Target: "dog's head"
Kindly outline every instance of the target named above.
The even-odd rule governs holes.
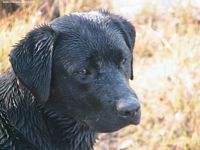
[[[77,120],[85,123],[98,132],[108,132],[115,131],[130,124],[138,124],[140,121],[140,105],[135,93],[128,84],[128,80],[133,78],[132,63],[133,62],[132,51],[135,40],[135,31],[133,26],[126,20],[116,15],[111,14],[107,12],[99,11],[100,12],[78,13],[68,15],[58,18],[48,25],[44,25],[31,31],[14,49],[10,55],[10,60],[14,71],[20,82],[31,91],[38,101],[55,112],[65,114]]]

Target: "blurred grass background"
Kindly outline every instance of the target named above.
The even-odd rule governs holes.
[[[171,1],[171,4],[165,4],[163,0],[129,0],[125,1],[115,0],[43,0],[17,0],[13,1],[5,0],[0,0],[0,72],[4,72],[9,65],[8,55],[13,45],[23,37],[29,31],[39,24],[47,23],[54,18],[69,12],[94,10],[100,8],[105,8],[120,15],[124,15],[130,21],[135,25],[137,33],[136,43],[134,55],[134,68],[135,80],[131,81],[131,85],[136,91],[140,99],[142,106],[142,118],[140,126],[129,126],[117,132],[108,134],[101,134],[99,140],[95,146],[95,150],[200,150],[200,3],[194,3],[195,0],[177,0]]]

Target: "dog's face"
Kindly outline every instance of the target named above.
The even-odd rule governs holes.
[[[128,81],[132,76],[132,50],[134,45],[135,31],[131,24],[124,19],[106,12],[90,12],[92,13],[73,14],[68,16],[64,16],[53,21],[49,26],[41,27],[29,33],[26,37],[11,54],[11,61],[13,69],[21,82],[29,89],[38,100],[44,103],[44,106],[58,113],[65,114],[81,122],[85,123],[98,132],[108,132],[115,131],[130,124],[138,124],[140,121],[140,106],[135,93],[128,85]],[[23,64],[21,58],[23,55],[23,61],[30,64]],[[27,77],[29,72],[31,77]],[[26,43],[31,41],[31,44]]]

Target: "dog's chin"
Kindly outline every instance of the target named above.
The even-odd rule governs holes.
[[[113,128],[101,128],[97,129],[99,128],[96,129],[98,133],[109,133],[117,131],[129,125],[124,125],[126,126],[122,126]]]
[[[134,120],[133,122],[125,124],[119,126],[115,126],[107,127],[109,126],[105,127],[97,127],[95,128],[98,133],[108,133],[117,131],[121,129],[130,125],[137,125],[141,122],[138,120]]]
[[[99,133],[108,133],[117,131],[121,129],[130,125],[138,125],[140,122],[140,115],[139,115],[131,119],[126,120],[128,119],[120,118],[120,119],[113,122],[111,120],[107,120],[107,121],[102,119],[101,121],[97,122],[91,122],[87,123],[90,127]]]

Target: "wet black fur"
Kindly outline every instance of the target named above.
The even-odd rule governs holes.
[[[33,149],[48,150],[89,150],[93,148],[98,132],[112,132],[130,124],[126,119],[118,117],[115,108],[115,101],[123,97],[124,98],[136,97],[135,93],[128,85],[128,79],[133,78],[132,61],[132,50],[134,46],[135,34],[134,27],[126,20],[116,15],[111,14],[107,12],[96,12],[67,15],[57,19],[48,25],[44,25],[37,28],[28,33],[24,39],[19,42],[12,51],[10,55],[11,68],[5,73],[0,76],[0,150],[29,150]],[[86,68],[90,70],[86,75],[79,74],[79,70]],[[125,64],[120,64],[124,57],[127,59]],[[140,116],[137,116],[133,122],[138,122]]]

